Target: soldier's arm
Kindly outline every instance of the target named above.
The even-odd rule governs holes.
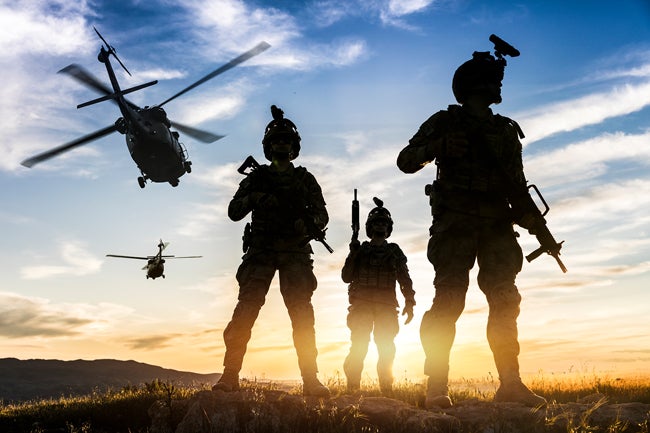
[[[407,264],[407,258],[397,244],[393,244],[394,253],[393,253],[396,258],[396,277],[399,284],[401,292],[404,297],[407,304],[415,305],[415,293]]]
[[[397,165],[400,170],[406,173],[413,173],[418,171],[439,156],[444,145],[444,140],[442,135],[438,133],[436,125],[439,123],[440,114],[437,113],[432,116],[424,123],[420,127],[416,134],[409,140],[409,144],[399,153],[397,160]]]
[[[355,272],[356,265],[356,261],[358,250],[354,250],[349,253],[345,261],[345,263],[341,271],[341,277],[344,283],[350,283],[353,281]]]
[[[321,188],[315,178],[311,173],[307,173],[304,179],[308,190],[310,205],[310,210],[311,216],[314,220],[314,222],[319,229],[324,229],[327,225],[329,221],[329,216],[326,207]]]
[[[252,188],[249,176],[241,181],[237,191],[231,200],[228,207],[228,215],[231,220],[235,221],[239,221],[244,218],[247,214],[251,212],[254,206],[254,195],[251,190]]]

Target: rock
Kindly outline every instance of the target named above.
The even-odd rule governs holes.
[[[283,391],[246,388],[236,392],[202,391],[185,401],[172,401],[171,409],[168,402],[157,402],[148,410],[152,420],[150,433],[257,432],[279,433],[292,432],[308,433],[317,431],[336,432],[354,432],[367,431],[383,433],[473,432],[480,433],[556,433],[571,431],[610,431],[613,425],[628,432],[647,432],[642,429],[650,423],[650,405],[641,403],[607,404],[601,397],[595,404],[582,403],[550,404],[545,408],[537,409],[514,403],[496,403],[473,399],[459,402],[449,409],[427,411],[398,400],[384,397],[365,397],[361,395],[344,395],[328,399],[321,399],[290,394]]]

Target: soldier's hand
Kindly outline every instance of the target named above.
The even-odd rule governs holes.
[[[306,225],[303,219],[297,219],[294,223],[294,229],[297,233],[301,235],[305,235],[307,234],[307,230]]]
[[[349,247],[350,252],[356,252],[359,250],[360,246],[360,241],[357,239],[355,239],[350,242]]]
[[[531,213],[525,213],[517,222],[518,225],[523,228],[527,229],[531,235],[535,235],[535,228],[537,221],[537,217]]]
[[[444,144],[444,155],[448,157],[460,157],[464,156],[467,152],[469,147],[469,142],[467,136],[465,132],[450,132],[445,135]]]
[[[402,312],[402,316],[406,315],[407,317],[406,322],[405,320],[404,324],[407,324],[411,322],[414,316],[413,309],[413,304],[409,303],[407,303],[404,308]]]

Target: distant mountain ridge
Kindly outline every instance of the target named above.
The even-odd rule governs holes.
[[[188,386],[215,383],[222,374],[203,374],[173,370],[134,361],[122,361],[110,359],[65,361],[40,359],[21,360],[14,358],[0,359],[0,401],[6,402],[50,398],[57,398],[62,396],[83,395],[98,391],[102,392],[108,389],[119,390],[126,386],[138,386],[158,379],[164,382],[169,382],[177,386]]]

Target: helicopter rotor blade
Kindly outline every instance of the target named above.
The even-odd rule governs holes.
[[[134,256],[121,255],[107,254],[106,257],[124,258],[133,259],[147,260],[150,258],[146,257]]]
[[[198,255],[200,256],[171,256],[167,258],[170,258],[176,259],[193,258],[201,258],[202,256]]]
[[[261,42],[253,48],[237,57],[210,73],[193,84],[187,87],[158,105],[160,107],[181,95],[228,70],[270,48],[270,44],[266,42]]]
[[[192,127],[181,124],[177,122],[171,121],[171,125],[177,129],[185,134],[205,143],[211,143],[225,137],[224,135],[220,135],[205,131]]]
[[[79,65],[75,64],[71,64],[58,71],[58,73],[63,73],[67,74],[81,83],[103,95],[112,95],[114,91],[104,84],[89,72]],[[125,99],[124,100],[132,109],[139,109],[138,106]],[[111,101],[117,104],[117,101],[113,100]]]
[[[39,163],[47,160],[80,146],[116,131],[116,125],[111,125],[67,143],[29,158],[21,162],[21,165],[30,168]]]

